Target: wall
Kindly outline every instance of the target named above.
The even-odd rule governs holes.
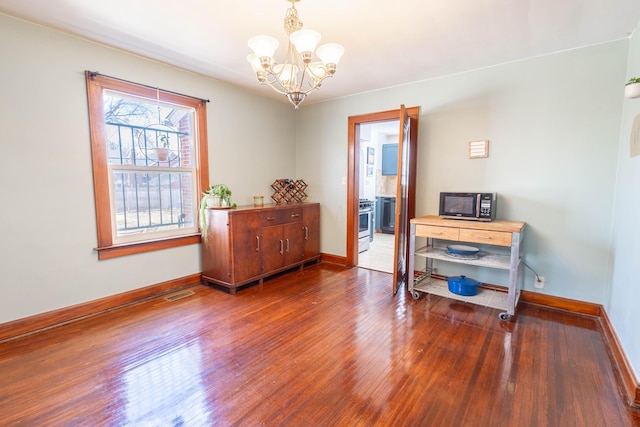
[[[617,179],[615,190],[616,194],[613,227],[611,257],[612,274],[610,296],[606,306],[607,312],[628,358],[635,370],[636,376],[640,373],[640,335],[637,330],[640,319],[638,308],[640,300],[640,227],[638,219],[640,215],[640,156],[630,157],[630,149],[631,131],[634,119],[640,115],[640,99],[624,99],[624,100],[619,145]],[[636,29],[631,39],[628,60],[627,79],[640,76],[640,31]]]
[[[527,221],[524,246],[526,262],[547,279],[543,293],[604,304],[608,277],[608,256],[621,110],[621,84],[625,77],[628,40],[614,42],[531,59],[301,107],[297,112],[297,168],[299,176],[309,182],[322,206],[322,252],[346,255],[346,186],[342,182],[347,173],[347,125],[349,116],[400,108],[400,104],[420,107],[417,190],[417,215],[437,214],[439,191],[478,191],[499,193],[498,218]],[[476,139],[490,139],[489,159],[467,159],[467,142]],[[481,280],[504,283],[504,274],[485,270],[468,275]],[[526,271],[524,289],[533,290],[533,275]],[[449,274],[463,272],[449,267],[438,267],[440,273]]]
[[[84,70],[88,69],[113,76],[211,100],[208,106],[209,155],[211,184],[223,182],[231,187],[234,201],[239,204],[250,204],[254,194],[271,195],[270,185],[276,178],[293,176],[295,172],[295,115],[289,105],[250,94],[214,80],[5,16],[0,14],[0,127],[2,131],[0,142],[0,180],[3,189],[0,213],[0,278],[0,323],[201,272],[199,244],[103,261],[98,261],[94,249],[97,245],[86,92]]]
[[[364,160],[360,162],[359,198],[362,199],[375,200],[375,193],[376,183],[375,168],[377,157],[380,156],[377,144],[378,133],[372,131],[372,127],[369,125],[364,125],[360,127],[360,158]],[[368,164],[369,158],[369,149],[373,150],[373,164]],[[372,171],[371,175],[368,174]]]

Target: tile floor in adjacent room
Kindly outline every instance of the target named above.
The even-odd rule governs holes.
[[[394,245],[395,236],[393,234],[375,233],[373,241],[371,242],[368,250],[358,254],[358,266],[364,268],[390,273],[393,273]]]

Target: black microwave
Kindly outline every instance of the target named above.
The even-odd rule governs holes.
[[[495,219],[496,211],[497,193],[463,193],[441,192],[440,197],[439,216],[443,218],[460,219],[484,221],[490,221]]]

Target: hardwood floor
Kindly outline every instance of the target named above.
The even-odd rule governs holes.
[[[201,285],[189,289],[195,294],[169,302],[161,297],[26,337],[0,344],[0,418],[2,426],[212,426],[418,425],[437,426],[640,426],[640,415],[625,406],[596,319],[521,304],[515,323],[499,322],[497,311],[434,296],[414,300],[403,292],[391,296],[390,274],[323,263],[285,274],[231,294]]]

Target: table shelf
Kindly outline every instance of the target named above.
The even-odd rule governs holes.
[[[415,286],[414,290],[464,302],[506,311],[508,308],[508,293],[494,289],[490,289],[479,287],[476,295],[472,296],[465,296],[456,294],[449,291],[448,282],[431,277],[426,277]]]
[[[429,258],[450,262],[498,269],[509,270],[510,268],[510,256],[483,251],[479,251],[477,259],[456,257],[449,254],[447,248],[437,246],[433,247],[423,246],[415,251],[415,256],[419,256]]]

